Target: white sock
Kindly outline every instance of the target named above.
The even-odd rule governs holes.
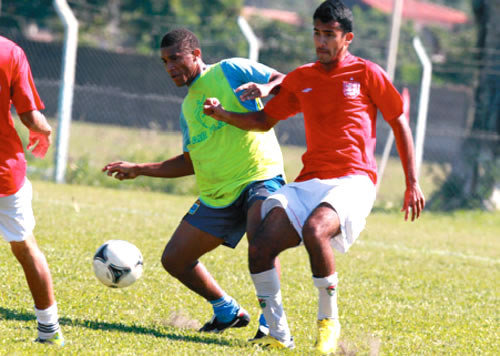
[[[335,273],[331,275],[326,277],[318,278],[313,277],[314,284],[318,289],[319,294],[318,309],[318,320],[329,319],[338,319],[337,292],[338,276],[336,271]]]
[[[57,303],[54,303],[53,305],[44,310],[40,310],[35,307],[35,314],[37,318],[38,324],[38,336],[42,339],[49,339],[60,330],[58,318],[58,312]]]
[[[280,287],[280,282],[278,274],[275,268],[264,272],[250,275],[255,286],[260,305],[265,318],[269,326],[269,332],[271,336],[282,342],[287,343],[291,340],[291,336],[285,313],[283,308]]]

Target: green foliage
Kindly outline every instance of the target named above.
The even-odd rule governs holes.
[[[249,327],[229,330],[221,334],[200,334],[195,329],[211,317],[211,306],[163,270],[160,261],[162,251],[183,215],[196,197],[158,193],[131,191],[33,181],[34,191],[33,207],[37,220],[35,234],[51,268],[62,327],[67,343],[63,349],[32,343],[37,333],[32,301],[21,268],[6,245],[0,252],[0,354],[7,355],[283,355],[250,346],[246,342],[255,332],[260,311],[247,267],[247,244],[244,239],[235,250],[221,247],[202,257],[202,262],[226,291],[248,310],[252,318]],[[374,213],[368,218],[367,227],[349,253],[336,255],[336,264],[339,275],[339,310],[342,327],[340,355],[496,355],[500,347],[498,336],[498,289],[492,287],[492,281],[500,279],[499,240],[500,215],[474,211],[449,214],[425,213],[417,223],[404,222],[401,213]],[[282,292],[288,319],[297,348],[286,355],[311,355],[316,335],[317,292],[312,284],[308,259],[304,246],[280,254],[282,269]],[[98,247],[108,239],[125,239],[139,247],[144,257],[144,275],[134,285],[123,289],[110,289],[99,283],[92,272],[92,257]]]
[[[147,0],[143,1],[123,0],[68,0],[79,22],[80,45],[96,46],[111,49],[133,48],[141,54],[156,54],[161,40],[166,32],[177,27],[188,27],[200,37],[205,58],[210,63],[224,58],[236,56],[247,56],[248,51],[247,44],[237,24],[237,18],[243,5],[271,7],[267,1],[220,0],[208,1],[186,0]],[[284,72],[289,72],[298,66],[316,60],[311,36],[312,12],[321,0],[280,0],[272,2],[272,7],[284,10],[295,11],[303,18],[304,26],[293,26],[277,21],[271,21],[256,17],[250,20],[255,32],[262,41],[260,56],[261,61]],[[440,27],[426,26],[422,31],[424,43],[436,61],[433,78],[435,83],[472,84],[472,74],[477,66],[475,59],[476,30],[473,23],[456,26],[451,30]],[[375,62],[385,67],[391,19],[391,15],[383,13],[373,8],[356,6],[352,8],[355,21],[355,38],[351,48],[352,53]],[[3,0],[2,5],[2,26],[21,28],[25,29],[29,23],[35,23],[40,27],[51,29],[62,38],[62,27],[53,8],[52,1],[23,1]],[[403,21],[400,37],[396,77],[407,84],[417,84],[420,78],[420,66],[412,46],[412,39],[416,34],[414,23]],[[434,0],[433,2],[458,8],[470,14],[471,8],[468,0]]]
[[[354,6],[352,10],[354,19],[354,26],[353,30],[355,35],[354,39],[350,48],[353,54],[370,60],[384,67],[386,61],[390,27],[390,16],[372,8],[364,10],[358,6]]]
[[[27,26],[30,22],[35,23],[39,26],[46,27],[56,15],[51,0],[2,0],[0,3],[2,12],[2,16],[6,14],[11,15],[12,22],[8,21],[10,25],[18,29],[22,29]]]
[[[438,27],[429,27],[429,30],[435,38],[438,47],[431,50],[440,56],[434,58],[433,75],[433,82],[436,84],[445,84],[443,83],[474,86],[473,81],[478,68],[476,43],[477,45],[477,30],[475,26],[469,23],[457,27],[452,31]]]
[[[470,138],[463,143],[462,152],[464,156],[463,164],[456,166],[448,176],[439,189],[434,192],[428,204],[428,209],[444,211],[457,209],[457,207],[464,209],[479,209],[492,210],[496,209],[490,201],[493,191],[500,180],[500,157],[498,153],[498,149],[494,143]]]
[[[259,54],[259,61],[260,61],[282,72],[287,73],[299,66],[316,60],[316,57],[312,40],[312,25],[298,26],[292,25],[276,21],[271,21],[256,17],[250,20],[258,38],[262,39]]]

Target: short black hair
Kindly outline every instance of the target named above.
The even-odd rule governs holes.
[[[338,22],[341,28],[344,33],[353,32],[353,16],[351,10],[339,0],[325,0],[316,10],[313,16],[313,20],[318,19],[324,23],[332,21]]]
[[[200,47],[200,42],[196,35],[190,31],[184,28],[179,28],[168,32],[162,39],[161,44],[161,48],[168,47],[172,45],[179,44],[183,50],[186,49],[190,51]]]

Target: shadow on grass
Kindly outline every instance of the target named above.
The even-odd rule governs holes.
[[[161,338],[167,338],[175,341],[179,340],[189,342],[193,342],[205,344],[215,344],[223,346],[234,346],[230,342],[211,337],[201,336],[205,334],[200,334],[200,336],[184,335],[173,333],[165,333],[152,328],[134,325],[128,325],[120,323],[111,323],[92,320],[83,320],[61,317],[59,321],[61,325],[78,326],[95,330],[108,331],[114,331],[137,334],[150,335]],[[19,312],[1,307],[0,308],[0,319],[23,321],[35,321],[36,319],[35,315],[31,313]]]

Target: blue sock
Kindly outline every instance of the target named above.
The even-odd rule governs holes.
[[[226,294],[219,299],[213,301],[209,301],[212,305],[213,309],[218,321],[225,323],[231,321],[235,316],[240,308],[237,302],[231,297]]]
[[[267,328],[269,327],[263,313],[261,313],[259,319],[259,325],[261,325]]]

